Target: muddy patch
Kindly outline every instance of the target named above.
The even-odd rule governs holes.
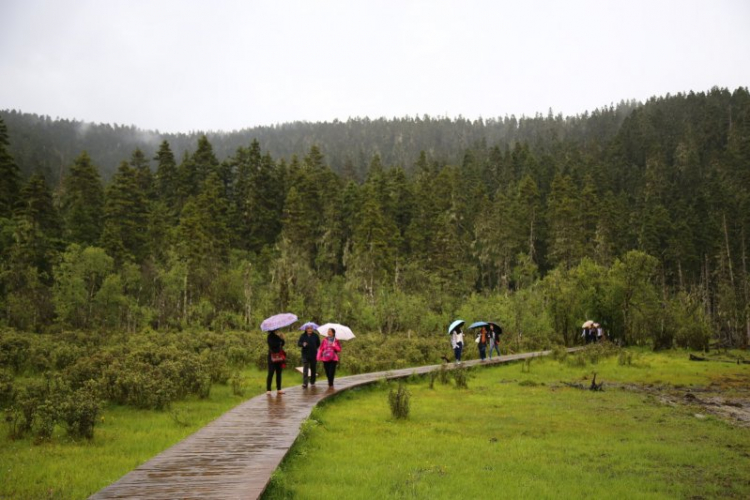
[[[731,387],[715,382],[705,387],[698,387],[680,388],[664,385],[654,386],[648,385],[610,383],[608,387],[616,387],[636,392],[650,394],[660,402],[671,406],[686,405],[697,407],[695,412],[696,418],[701,418],[708,414],[716,416],[736,425],[744,427],[750,427],[750,380],[741,385],[732,383]]]

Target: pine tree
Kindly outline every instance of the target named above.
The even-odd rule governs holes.
[[[540,194],[536,183],[530,175],[525,175],[518,184],[513,211],[512,217],[515,227],[513,233],[518,244],[519,251],[524,253],[529,256],[533,263],[539,263],[537,248],[540,232]]]
[[[376,286],[380,285],[393,273],[396,260],[397,245],[395,239],[398,232],[394,222],[386,216],[379,199],[375,194],[375,187],[371,185],[364,185],[362,196],[362,203],[352,235],[352,253],[351,258],[347,265],[352,275],[358,277],[359,284],[369,296],[373,297]]]
[[[165,206],[169,214],[176,220],[180,208],[179,203],[180,194],[179,191],[179,180],[177,167],[174,155],[171,150],[169,143],[165,140],[161,144],[155,158],[157,162],[157,167],[155,185],[157,197]]]
[[[414,204],[413,213],[407,233],[407,244],[413,259],[425,265],[430,259],[430,249],[434,248],[433,241],[437,226],[437,219],[442,209],[438,205],[438,199],[439,195],[435,193],[435,188],[440,186],[435,181],[437,174],[436,165],[429,162],[425,152],[421,151],[419,158],[414,167],[415,172],[414,189]]]
[[[581,205],[590,202],[577,196],[576,188],[569,176],[557,174],[552,183],[552,190],[550,194],[547,214],[549,225],[549,258],[551,263],[564,266],[565,269],[569,269],[578,263],[584,252],[585,245],[591,245],[593,253],[594,241],[585,241],[585,234],[583,229],[581,213]]]
[[[64,223],[64,236],[67,241],[89,245],[95,245],[99,240],[102,229],[102,217],[104,202],[104,191],[98,169],[93,164],[88,154],[84,151],[76,160],[63,180],[61,199],[61,211]]]
[[[104,210],[104,226],[101,241],[102,247],[106,249],[109,255],[113,257],[118,265],[126,261],[141,263],[148,254],[148,234],[147,230],[149,217],[148,203],[146,198],[146,194],[139,183],[141,179],[138,170],[134,169],[126,162],[122,162],[110,185],[107,189]]]
[[[140,148],[137,148],[131,155],[130,165],[135,171],[138,183],[139,189],[144,193],[145,197],[148,201],[152,201],[155,197],[155,186],[154,177],[150,167],[150,162],[143,152]]]
[[[21,191],[21,202],[20,214],[31,222],[36,227],[49,238],[57,239],[61,237],[60,217],[53,203],[53,197],[44,177],[40,174],[33,174],[25,185]]]
[[[276,240],[281,229],[280,221],[279,198],[284,194],[279,188],[277,172],[272,157],[268,153],[259,159],[257,168],[253,169],[250,179],[250,189],[247,204],[251,215],[248,225],[250,235],[249,248],[254,251],[259,252],[265,247],[273,245]]]
[[[21,182],[19,168],[8,150],[10,144],[9,142],[7,128],[1,117],[0,120],[0,217],[10,218],[17,207],[19,200],[19,193]]]

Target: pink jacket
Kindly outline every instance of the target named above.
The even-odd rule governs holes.
[[[316,360],[325,362],[328,361],[333,361],[338,362],[339,360],[337,353],[341,351],[341,347],[340,342],[336,339],[332,342],[329,341],[327,337],[322,340],[322,341],[317,353]]]

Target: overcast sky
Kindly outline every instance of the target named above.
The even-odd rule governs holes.
[[[323,121],[353,117],[397,117],[423,115],[476,118],[546,114],[549,108],[568,116],[627,99],[644,100],[654,95],[750,85],[750,0],[624,1],[358,0],[195,0],[0,0],[0,108],[101,123],[116,123],[169,132],[228,130],[300,120]]]

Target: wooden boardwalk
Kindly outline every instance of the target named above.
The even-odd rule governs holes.
[[[151,499],[255,499],[260,497],[270,480],[271,475],[294,443],[301,425],[308,417],[317,403],[339,392],[385,379],[403,378],[415,374],[424,374],[440,368],[440,364],[382,372],[377,372],[337,378],[335,388],[328,388],[325,376],[319,378],[317,386],[304,389],[299,385],[284,388],[285,394],[280,396],[263,394],[244,402],[177,444],[137,468],[109,486],[92,495],[90,499],[136,498]],[[489,365],[547,355],[552,351],[534,352],[496,357],[481,364]],[[300,382],[301,378],[296,372],[287,371],[284,375],[284,382]],[[478,360],[463,362],[466,367],[480,364]]]

